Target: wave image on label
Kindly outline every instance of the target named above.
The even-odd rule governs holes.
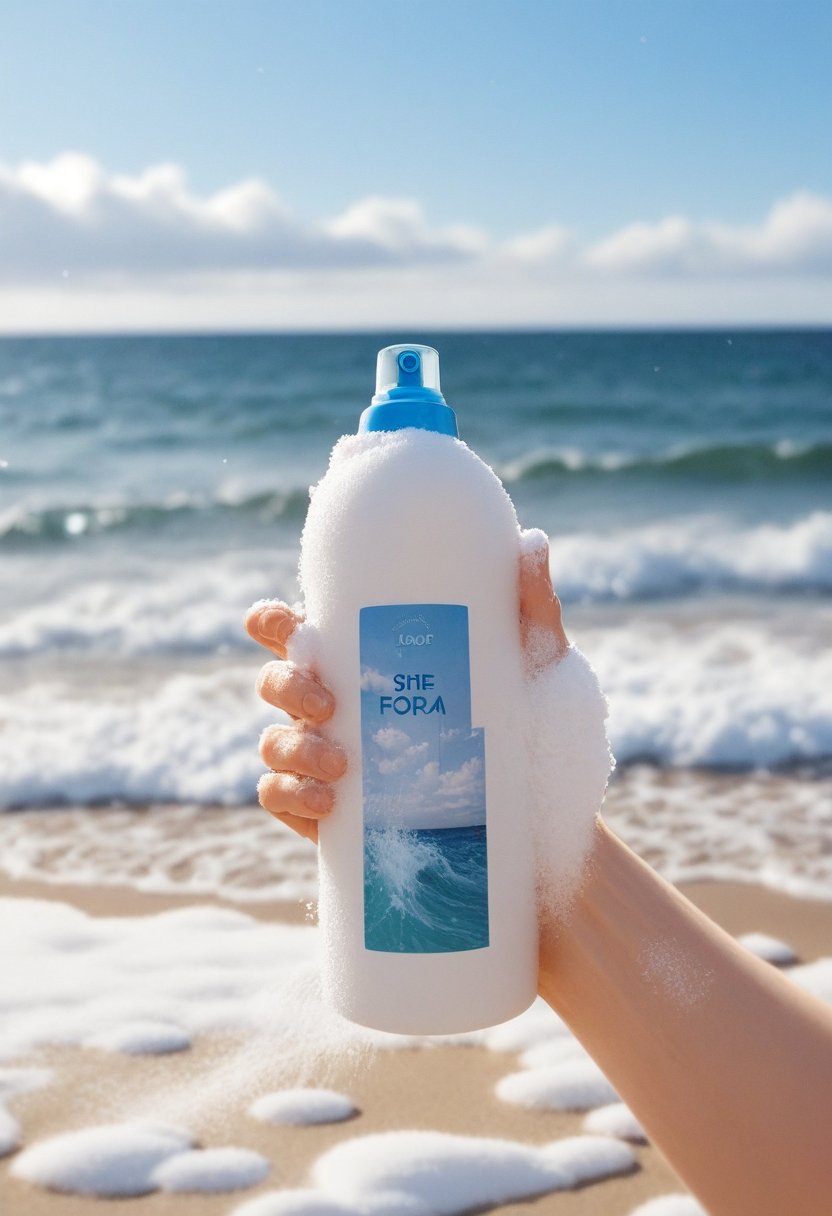
[[[479,949],[489,945],[484,729],[471,727],[470,671],[467,606],[423,604],[370,606],[360,610],[361,717],[364,845],[364,928],[366,949],[389,952],[430,953]]]

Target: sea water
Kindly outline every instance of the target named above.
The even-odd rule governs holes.
[[[364,899],[367,947],[374,950],[411,953],[424,952],[464,951],[486,947],[489,941],[486,826],[482,824],[456,828],[412,829],[393,827],[367,829],[365,837]]]

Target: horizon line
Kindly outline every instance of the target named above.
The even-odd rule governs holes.
[[[793,322],[682,323],[664,322],[660,324],[637,323],[627,324],[600,323],[595,325],[504,325],[476,326],[464,325],[424,326],[416,324],[407,326],[370,326],[322,328],[277,328],[273,327],[152,329],[139,328],[90,330],[0,330],[0,341],[63,339],[288,337],[356,337],[388,334],[406,329],[432,334],[516,336],[525,335],[612,334],[709,333],[832,332],[832,322]]]

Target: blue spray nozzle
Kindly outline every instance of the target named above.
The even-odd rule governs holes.
[[[397,360],[399,372],[397,382],[397,386],[410,385],[423,386],[422,375],[422,363],[420,355],[414,350],[406,350],[399,353]]]
[[[403,344],[386,347],[379,352],[377,362],[376,391],[371,404],[362,414],[359,426],[359,431],[390,431],[412,426],[458,437],[455,414],[445,401],[440,389],[439,364],[438,352],[434,348],[417,344]]]

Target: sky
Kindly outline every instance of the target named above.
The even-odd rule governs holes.
[[[408,324],[438,327],[832,323],[832,4],[797,0],[350,0],[5,0],[0,15],[0,332],[111,330],[349,329]]]
[[[366,825],[423,829],[469,827],[485,823],[484,730],[472,727],[467,608],[456,605],[418,605],[408,610],[399,605],[382,605],[361,610],[361,695],[364,819]],[[425,644],[397,644],[404,634],[429,638]],[[422,712],[418,712],[417,696],[423,698]]]

